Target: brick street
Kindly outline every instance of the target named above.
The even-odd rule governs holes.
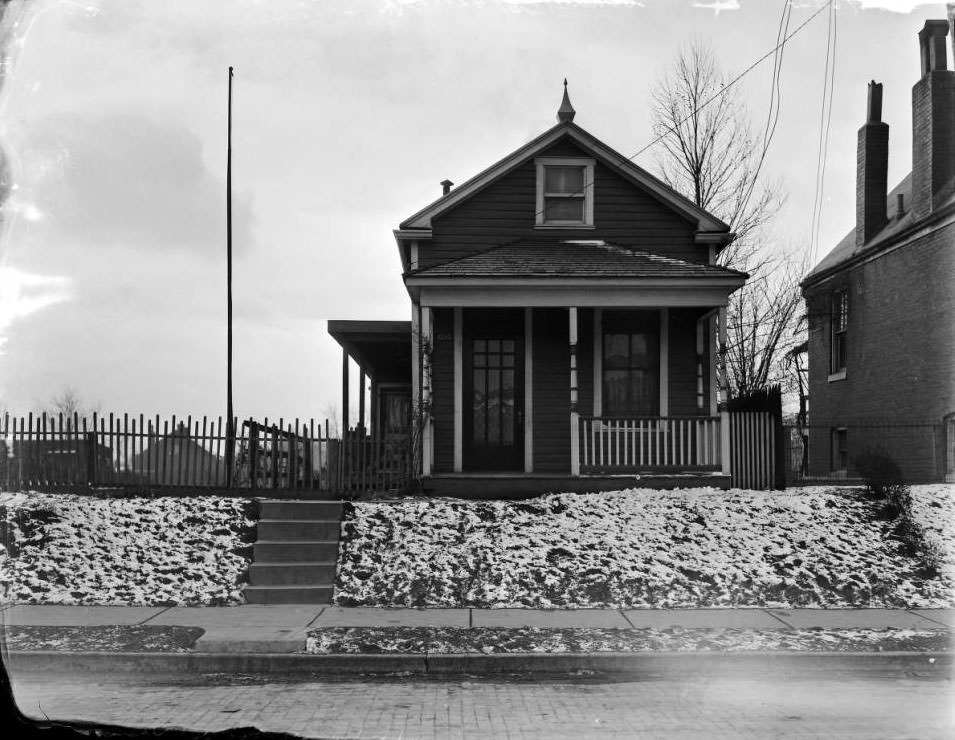
[[[287,681],[241,676],[199,676],[190,678],[78,676],[57,677],[47,673],[12,676],[13,693],[21,710],[32,718],[140,727],[167,727],[207,732],[252,726],[265,731],[285,732],[312,738],[575,738],[866,738],[955,738],[951,680],[837,675],[768,680],[747,678],[610,681],[593,678],[529,680],[379,678],[364,680]]]

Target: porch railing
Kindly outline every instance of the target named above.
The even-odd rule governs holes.
[[[714,470],[720,468],[720,417],[654,417],[632,418],[580,417],[579,451],[581,472],[623,472],[653,469],[681,469]]]

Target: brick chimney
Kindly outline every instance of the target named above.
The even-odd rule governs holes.
[[[868,87],[867,121],[858,131],[856,201],[856,247],[861,246],[871,240],[887,223],[887,187],[889,126],[881,120],[882,102],[882,84],[871,81]]]
[[[943,198],[951,192],[955,175],[955,72],[947,70],[946,37],[949,31],[948,20],[928,20],[919,35],[922,78],[913,86],[913,162],[911,210],[917,219],[929,215]]]

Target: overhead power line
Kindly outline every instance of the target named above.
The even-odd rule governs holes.
[[[719,91],[706,100],[690,114],[676,124],[678,126],[690,119],[701,110],[725,94],[735,85],[760,64],[771,56],[775,56],[785,45],[789,41],[802,31],[805,27],[825,10],[832,7],[834,0],[830,0],[819,8],[795,28],[792,32],[785,35],[778,41],[776,45],[747,67],[729,82]],[[654,139],[630,156],[626,157],[624,161],[631,161],[664,139],[668,134],[664,133]],[[778,86],[779,67],[782,60],[777,56],[777,68],[775,72],[776,81],[774,84]],[[581,194],[585,193],[587,188],[592,186],[593,182],[584,182]],[[788,30],[789,21],[787,12],[785,26]],[[787,10],[791,12],[790,4],[787,0]],[[543,212],[543,211],[535,213],[535,217]],[[778,105],[776,115],[778,119]],[[668,131],[673,132],[672,127]],[[773,130],[776,126],[774,121]]]

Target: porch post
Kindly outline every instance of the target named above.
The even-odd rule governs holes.
[[[422,432],[422,476],[431,476],[433,465],[433,427],[431,411],[431,365],[432,337],[432,310],[430,306],[421,306],[420,334],[423,351],[422,356],[422,399],[425,411],[424,425]]]
[[[706,318],[699,318],[696,322],[696,365],[697,381],[696,385],[697,403],[697,410],[702,412],[704,408],[705,398],[703,377],[704,379],[704,332],[708,322]]]
[[[349,385],[349,375],[348,352],[343,347],[342,374],[342,425],[339,449],[339,486],[342,491],[349,482],[348,467],[352,463],[347,455],[348,447],[347,439],[348,429]]]
[[[660,309],[660,336],[659,359],[659,373],[660,377],[659,390],[659,409],[661,417],[667,417],[669,412],[669,316],[669,308],[665,307]]]
[[[524,307],[524,400],[523,419],[524,449],[524,473],[533,473],[533,307]]]
[[[463,311],[461,307],[454,307],[453,312],[453,372],[454,376],[453,421],[454,446],[453,471],[459,474],[463,469]]]
[[[571,476],[580,476],[579,437],[578,394],[577,361],[576,355],[578,334],[577,307],[569,307],[569,338],[570,360],[570,398],[571,470]]]
[[[727,328],[726,307],[720,307],[719,312],[719,355],[721,395],[720,410],[720,425],[721,431],[720,435],[721,451],[721,472],[725,475],[731,475],[730,442],[730,417],[727,405],[729,394],[729,388],[726,367],[726,338]]]
[[[369,393],[370,401],[370,420],[369,422],[370,432],[373,436],[378,433],[379,423],[379,418],[380,412],[378,398],[379,392],[377,379],[375,375],[370,375],[370,389]]]
[[[343,347],[342,364],[342,440],[344,441],[348,428],[348,422],[349,416],[348,412],[349,402],[349,375],[348,352]]]
[[[592,356],[593,374],[592,382],[593,410],[594,417],[602,417],[603,410],[602,387],[602,364],[603,360],[602,335],[602,308],[596,306],[593,310],[593,352]]]
[[[717,316],[713,315],[707,318],[707,328],[709,339],[708,353],[709,359],[709,403],[711,416],[715,416],[719,413],[718,402],[718,390],[719,376],[717,364]]]
[[[366,416],[365,411],[366,372],[360,368],[359,379],[359,411],[358,426],[362,433],[364,432],[366,426],[365,421]]]

